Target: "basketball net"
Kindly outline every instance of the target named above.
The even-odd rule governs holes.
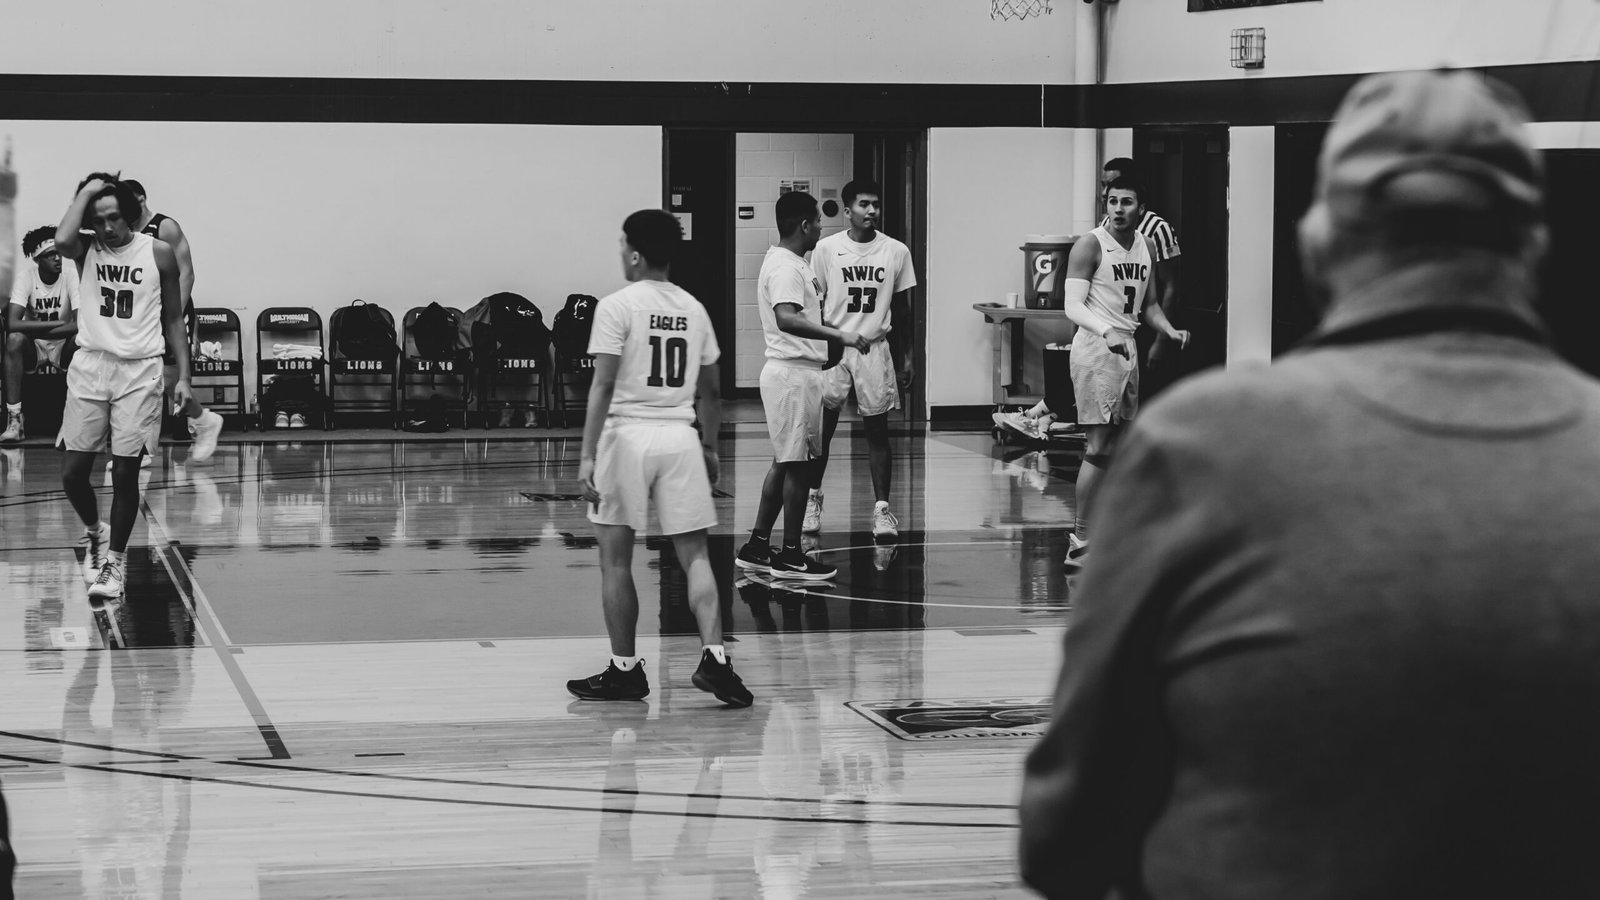
[[[1041,16],[1051,13],[1050,0],[991,0],[991,19],[1014,19],[1025,20],[1031,16]]]

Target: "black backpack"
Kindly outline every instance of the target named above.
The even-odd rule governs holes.
[[[549,358],[550,332],[543,322],[542,313],[534,303],[521,295],[509,292],[500,292],[485,299],[490,305],[490,332],[493,336],[498,358],[533,359],[542,362]],[[474,347],[480,346],[475,338]]]
[[[552,333],[556,353],[564,360],[574,360],[586,357],[598,300],[592,294],[568,294],[563,307],[554,318]]]
[[[452,359],[457,356],[457,345],[461,313],[434,302],[418,313],[412,324],[411,336],[419,358],[440,361]]]
[[[404,431],[415,433],[437,433],[449,431],[447,402],[440,394],[435,393],[419,402],[402,426]]]
[[[336,312],[335,338],[335,351],[344,358],[366,360],[394,360],[399,353],[393,321],[386,312],[376,305],[358,299],[350,305]]]

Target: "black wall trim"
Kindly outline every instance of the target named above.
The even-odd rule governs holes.
[[[111,120],[480,123],[521,123],[599,125],[709,125],[767,130],[805,130],[824,125],[832,129],[949,126],[1038,126],[1041,121],[1042,85],[761,83],[459,80],[144,76],[140,77],[0,75],[0,118]]]
[[[1281,123],[1330,121],[1345,93],[1363,74],[1274,78],[1255,76],[1227,80],[1045,87],[1044,124],[1051,127],[1129,127],[1171,124],[1277,125]],[[1508,83],[1524,96],[1536,121],[1600,121],[1600,60],[1487,67],[1478,70]]]
[[[31,119],[197,121],[370,122],[696,126],[741,130],[853,130],[944,127],[1127,127],[1172,124],[1268,125],[1331,120],[1340,99],[1361,74],[1104,85],[1044,85],[537,81],[406,79],[55,76],[0,74],[0,118]],[[1540,121],[1600,121],[1600,60],[1487,67],[1481,70],[1518,88]]]
[[[931,430],[986,430],[993,427],[992,414],[996,408],[991,405],[936,405],[931,407],[927,427]]]

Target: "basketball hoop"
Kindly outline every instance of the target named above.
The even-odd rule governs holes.
[[[1025,20],[1031,16],[1037,17],[1051,13],[1050,0],[991,0],[991,19],[1014,19]]]

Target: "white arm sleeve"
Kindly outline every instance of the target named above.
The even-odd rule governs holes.
[[[1064,311],[1069,319],[1079,326],[1102,338],[1109,332],[1111,326],[1091,311],[1086,305],[1091,283],[1084,279],[1071,278],[1064,281]]]

